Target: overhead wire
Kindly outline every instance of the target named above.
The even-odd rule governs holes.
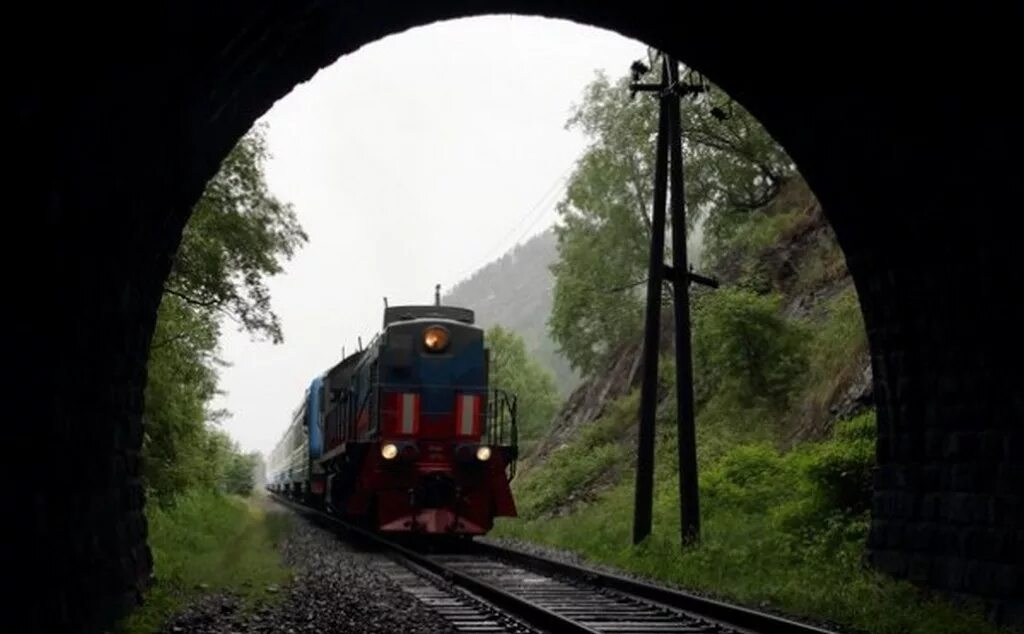
[[[522,214],[510,228],[486,251],[484,256],[478,259],[475,265],[462,271],[455,279],[455,284],[465,280],[473,273],[503,254],[510,248],[521,241],[546,215],[554,206],[553,199],[557,199],[563,193],[563,187],[575,166],[578,159],[574,158],[567,167],[551,184],[526,213]],[[508,238],[528,220],[528,225],[517,236],[513,242],[508,243]]]

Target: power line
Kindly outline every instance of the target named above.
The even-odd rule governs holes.
[[[547,216],[547,212],[554,208],[555,204],[549,204],[542,208],[542,213],[535,218],[519,235],[516,239],[510,246],[514,245],[520,242],[541,220]]]
[[[478,270],[508,250],[507,239],[521,226],[524,221],[530,220],[525,230],[520,232],[513,245],[519,242],[545,215],[553,206],[551,202],[552,194],[557,198],[562,192],[561,186],[565,184],[578,159],[574,158],[560,176],[555,179],[536,203],[512,225],[494,245],[485,252],[485,256],[477,261],[476,265],[464,270],[457,276],[453,285],[465,280],[469,275]]]
[[[512,235],[527,218],[532,217],[538,211],[546,211],[547,207],[541,207],[556,190],[559,186],[563,184],[576,164],[576,158],[569,165],[551,184],[541,197],[526,213],[522,215],[508,231],[496,242],[492,248],[485,252],[488,256],[492,256],[505,244],[508,237]],[[533,224],[537,223],[535,218]]]

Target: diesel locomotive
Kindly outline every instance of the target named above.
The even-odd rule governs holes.
[[[496,517],[517,515],[509,484],[515,472],[517,455],[516,396],[489,386],[489,355],[483,330],[475,324],[473,310],[440,304],[439,298],[434,304],[385,307],[382,331],[364,348],[348,356],[312,380],[285,433],[268,459],[267,488],[380,532],[472,537],[489,531]]]

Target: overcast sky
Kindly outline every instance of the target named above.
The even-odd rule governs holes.
[[[518,243],[551,225],[564,180],[585,145],[580,133],[563,129],[567,116],[598,68],[615,77],[625,73],[631,61],[645,56],[645,46],[613,33],[552,19],[495,16],[444,22],[386,38],[344,57],[278,102],[264,118],[271,158],[265,173],[272,193],[291,203],[311,240],[270,283],[273,307],[283,321],[285,343],[254,342],[226,322],[221,357],[232,365],[221,372],[221,387],[226,393],[216,404],[234,415],[222,425],[245,450],[270,451],[285,428],[311,379],[340,359],[342,346],[352,351],[360,335],[366,343],[380,328],[383,295],[392,303],[430,303],[435,282],[447,288]]]

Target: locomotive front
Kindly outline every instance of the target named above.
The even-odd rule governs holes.
[[[419,311],[404,307],[389,309],[378,353],[379,447],[375,461],[377,522],[379,530],[435,533],[484,534],[491,528],[494,516],[514,516],[516,511],[508,484],[508,469],[514,458],[514,406],[506,395],[488,389],[488,365],[482,329],[472,324],[472,313],[458,309],[441,310],[437,307]]]

